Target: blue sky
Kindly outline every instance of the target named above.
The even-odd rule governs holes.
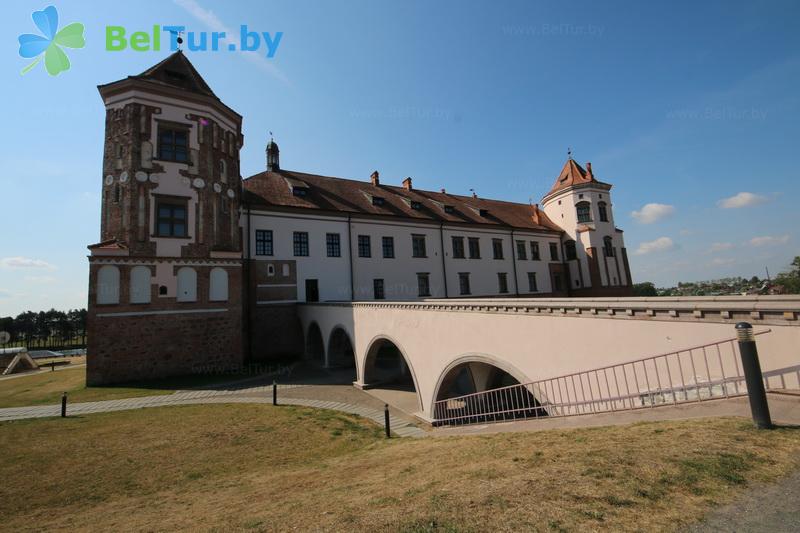
[[[104,27],[119,24],[131,32],[174,23],[201,32],[248,25],[252,30],[284,33],[274,58],[268,60],[263,52],[186,52],[221,99],[244,116],[243,176],[262,171],[268,131],[275,132],[285,168],[365,180],[377,168],[385,182],[398,183],[412,175],[415,187],[463,193],[474,187],[480,196],[524,202],[541,199],[564,164],[568,146],[581,164],[591,160],[596,176],[612,184],[616,224],[624,230],[635,280],[667,285],[682,281],[781,271],[800,252],[796,198],[800,189],[798,150],[800,119],[800,39],[796,31],[800,4],[794,1],[547,2],[367,1],[307,2],[179,0],[109,3],[46,1],[4,2],[0,28],[5,36],[0,57],[5,105],[0,152],[0,225],[0,316],[37,309],[85,306],[88,273],[86,245],[98,240],[104,110],[95,86],[140,72],[168,55],[166,44],[160,52],[104,51]],[[30,13],[53,3],[58,8],[61,26],[77,20],[86,26],[86,48],[67,51],[73,67],[53,79],[40,65],[21,77],[20,72],[30,61],[19,57],[17,35],[36,32]]]

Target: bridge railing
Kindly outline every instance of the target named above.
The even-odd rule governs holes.
[[[433,402],[434,425],[458,425],[546,417],[560,417],[641,409],[746,395],[747,392],[737,343],[734,338],[623,363],[532,382],[483,391]],[[765,329],[755,335],[770,332]]]

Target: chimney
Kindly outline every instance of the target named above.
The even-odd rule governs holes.
[[[587,162],[586,165],[587,169],[587,173],[589,177],[593,177],[592,167],[591,162]]]
[[[445,188],[441,188],[441,192],[442,194],[446,194],[446,190]]]
[[[379,173],[376,169],[370,176],[371,183],[374,187],[380,185],[379,178]]]
[[[473,190],[472,191],[472,197],[473,199],[477,199],[478,197],[477,193]]]
[[[405,190],[411,191],[412,189],[412,180],[409,176],[402,181],[402,185]]]

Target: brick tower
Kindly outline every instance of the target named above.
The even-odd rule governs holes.
[[[218,98],[180,50],[143,73],[98,87],[106,109],[102,186],[101,242],[90,246],[87,382],[94,384],[153,378],[232,367],[242,363],[242,249],[239,225],[239,209],[242,187],[239,165],[242,118]]]

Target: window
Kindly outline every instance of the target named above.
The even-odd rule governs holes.
[[[467,295],[471,294],[470,288],[470,284],[469,273],[459,273],[459,287],[461,295]]]
[[[492,239],[493,255],[495,260],[503,259],[503,243],[501,239]]]
[[[367,258],[371,257],[371,241],[370,236],[366,235],[358,235],[358,256],[363,258]]]
[[[613,257],[615,256],[613,244],[611,237],[605,237],[603,241],[604,241],[604,253],[605,257]]]
[[[383,206],[385,203],[385,199],[382,197],[377,196],[373,196],[372,199],[372,205],[377,206]]]
[[[176,203],[163,200],[159,200],[157,204],[157,236],[162,237],[187,237],[187,210],[186,203]]]
[[[517,259],[520,260],[527,260],[527,250],[525,245],[525,241],[518,241],[516,242],[517,250]]]
[[[121,197],[121,189],[118,183],[114,185],[113,194],[113,203],[117,204],[120,203]]]
[[[297,186],[293,186],[292,188],[292,192],[293,196],[300,197],[304,197],[308,196],[309,190],[307,187]]]
[[[309,237],[307,232],[294,232],[293,237],[293,248],[294,256],[309,256]]]
[[[498,289],[499,293],[508,293],[507,273],[498,273]]]
[[[534,272],[529,272],[527,275],[528,278],[529,292],[538,292],[536,273]]]
[[[326,241],[327,257],[341,257],[340,234],[336,233],[326,233]]]
[[[579,223],[586,223],[591,222],[590,205],[589,203],[584,201],[585,202],[579,202],[576,206],[577,218]]]
[[[98,270],[97,277],[97,283],[96,300],[97,304],[119,304],[120,271],[117,266],[105,265]]]
[[[389,236],[383,236],[382,239],[382,249],[384,258],[395,258],[394,247],[394,242],[393,237]]]
[[[130,272],[130,303],[135,304],[150,303],[151,299],[151,271],[149,267],[140,265],[132,268]]]
[[[455,209],[454,206],[450,205],[445,205],[444,208],[444,212],[448,214],[452,214],[455,213]]]
[[[412,209],[417,210],[421,210],[422,208],[422,203],[418,201],[411,201],[410,205]]]
[[[540,260],[539,242],[532,241],[530,242],[531,258],[533,260]]]
[[[465,258],[464,242],[464,238],[460,237],[452,236],[452,242],[453,258]]]
[[[418,235],[414,234],[416,235],[412,235],[412,256],[418,258],[422,258],[426,257],[426,246],[425,235]]]
[[[256,230],[256,250],[255,252],[257,256],[273,256],[273,234],[272,230]]]
[[[177,275],[177,302],[193,302],[197,301],[197,275],[195,269],[188,267],[183,267],[178,270]]]
[[[224,214],[229,214],[229,205],[228,198],[222,197],[220,199],[221,208],[221,212]]]
[[[559,273],[554,273],[553,276],[553,284],[556,292],[557,291],[561,291],[563,290],[562,285],[562,281],[561,274]]]
[[[475,237],[468,238],[469,254],[469,259],[480,259],[480,243],[479,238]]]
[[[565,243],[565,260],[573,260],[577,259],[576,249],[576,245],[575,241],[570,240]]]
[[[218,164],[219,170],[220,179],[223,183],[227,182],[227,165],[224,159],[220,159]]]
[[[211,301],[228,301],[228,275],[227,271],[221,268],[213,268],[210,272],[209,299]]]
[[[430,292],[429,273],[417,273],[418,285],[418,292],[420,297],[425,297],[430,296]]]
[[[607,204],[604,202],[599,202],[598,204],[599,216],[600,221],[604,222],[608,222],[607,208]]]
[[[551,261],[558,261],[559,259],[558,248],[558,244],[556,243],[549,243],[549,247],[550,257]]]
[[[188,162],[188,137],[187,130],[159,127],[159,142],[158,147],[159,159],[178,162]]]
[[[385,299],[384,288],[384,279],[373,279],[374,299],[377,300],[381,300]]]

